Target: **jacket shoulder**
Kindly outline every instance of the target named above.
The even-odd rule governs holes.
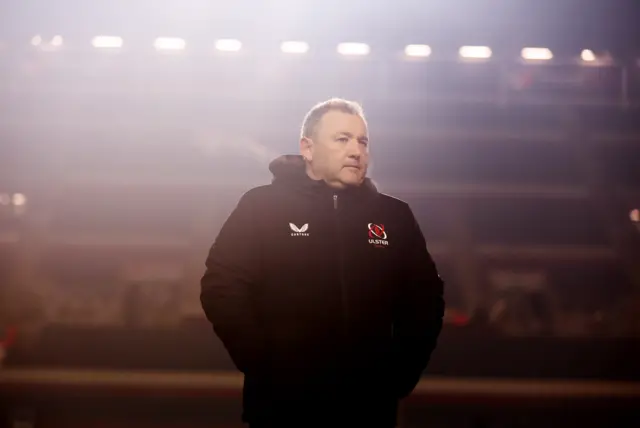
[[[392,208],[404,210],[410,209],[409,204],[405,201],[387,194],[383,193],[379,193],[379,197],[380,203],[384,204],[389,207]]]
[[[270,194],[272,190],[272,184],[266,184],[264,185],[257,186],[248,190],[242,195],[241,199],[248,199],[252,200],[257,198],[258,199],[265,196]]]
[[[262,202],[267,201],[273,194],[273,184],[266,184],[251,188],[241,195],[240,200],[242,202],[253,204]]]
[[[407,221],[413,221],[415,218],[413,211],[408,202],[405,201],[396,197],[391,196],[387,194],[381,193],[379,195],[379,205],[384,211],[390,213],[393,217],[401,218]]]

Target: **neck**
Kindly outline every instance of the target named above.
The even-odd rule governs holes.
[[[306,173],[311,179],[315,181],[319,181],[322,180],[322,177],[318,174],[314,172],[309,162],[306,162],[305,169]]]

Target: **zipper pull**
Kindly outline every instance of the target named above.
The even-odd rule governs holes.
[[[334,210],[337,210],[338,206],[338,195],[336,194],[333,195],[333,200]]]

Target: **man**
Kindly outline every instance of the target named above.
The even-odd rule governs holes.
[[[369,137],[364,115],[359,104],[334,98],[315,106],[307,115],[302,126],[299,156],[283,156],[270,163],[273,183],[247,191],[222,228],[208,255],[200,298],[206,314],[239,370],[245,374],[243,420],[253,427],[394,427],[399,400],[411,393],[426,366],[441,329],[444,309],[443,287],[416,220],[406,203],[378,192],[366,174],[369,161]]]

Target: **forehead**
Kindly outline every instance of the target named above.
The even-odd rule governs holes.
[[[333,110],[326,113],[319,121],[317,131],[324,135],[342,132],[347,132],[359,136],[366,136],[368,133],[367,126],[364,120],[358,115],[340,111],[338,110]]]

